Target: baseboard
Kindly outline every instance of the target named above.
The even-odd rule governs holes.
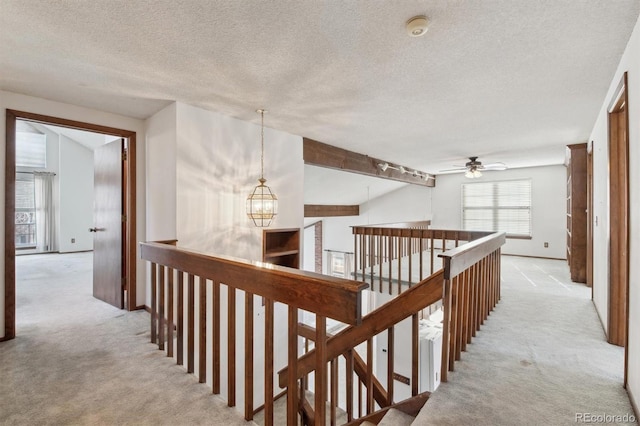
[[[151,313],[151,308],[149,306],[145,305],[141,305],[136,308],[137,310],[139,309],[143,309],[149,313]]]
[[[505,256],[520,257],[531,258],[542,259],[555,260],[559,260],[566,261],[566,258],[549,257],[537,256],[526,255],[516,254],[501,253],[501,255]]]
[[[3,336],[5,337],[0,337],[0,342],[4,342],[7,341],[12,340],[16,337],[14,336]]]
[[[603,320],[600,312],[597,305],[595,303],[592,298],[592,300],[591,300],[598,317],[602,326],[603,331],[605,336],[605,340],[609,341],[608,340],[608,333],[607,326]]]
[[[628,385],[627,386],[627,391],[629,399],[633,409],[636,420],[637,421],[640,417],[640,411],[637,406],[632,392]]]

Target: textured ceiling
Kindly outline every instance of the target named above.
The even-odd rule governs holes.
[[[640,10],[639,0],[586,1],[566,0],[489,0],[485,1],[259,0],[92,0],[80,1],[0,0],[0,88],[140,118],[148,117],[172,101],[179,101],[256,122],[255,108],[268,108],[267,126],[434,173],[477,154],[484,163],[502,161],[512,167],[560,163],[564,154],[564,145],[586,141]],[[426,14],[432,23],[425,37],[409,38],[403,26],[410,16]]]

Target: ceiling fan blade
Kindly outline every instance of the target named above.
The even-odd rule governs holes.
[[[463,166],[459,167],[449,169],[439,170],[439,173],[446,173],[459,172],[463,172],[467,170],[467,168]]]
[[[508,168],[505,163],[499,162],[495,162],[497,163],[492,163],[484,165],[483,168],[485,170],[505,170]]]

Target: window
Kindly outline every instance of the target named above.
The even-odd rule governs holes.
[[[35,200],[35,194],[34,175],[27,173],[16,173],[15,202],[15,244],[17,249],[32,248],[36,247],[36,223]]]
[[[531,179],[519,180],[462,184],[462,227],[466,230],[495,231],[504,231],[511,237],[531,237]]]
[[[39,133],[20,131],[16,131],[16,167],[26,167],[43,169],[47,167],[46,160],[46,135]]]

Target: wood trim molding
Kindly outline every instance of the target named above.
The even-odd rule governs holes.
[[[392,164],[397,168],[401,167],[395,163],[336,147],[317,141],[307,138],[303,138],[303,159],[306,164],[329,168],[375,177],[398,181],[406,183],[430,187],[434,187],[436,177],[431,174],[417,170],[415,171],[422,176],[414,176],[412,167],[405,167],[405,169],[411,170],[411,173],[402,173],[401,171],[390,168],[384,171],[379,166],[379,164]]]
[[[4,299],[5,297],[5,320],[4,339],[8,340],[15,338],[15,293],[15,219],[15,145],[15,135],[17,114],[10,110],[6,110],[6,131],[5,182],[5,268],[4,276],[5,290]]]
[[[327,217],[350,216],[359,216],[359,205],[318,205],[304,204],[304,218],[313,217]]]
[[[15,211],[15,152],[15,126],[16,120],[21,120],[44,124],[49,124],[81,130],[127,138],[127,175],[125,207],[127,218],[125,251],[127,270],[126,274],[127,310],[137,310],[136,299],[136,257],[137,251],[136,240],[136,131],[116,128],[22,111],[6,109],[6,149],[5,184],[5,338],[9,339],[15,337],[15,242],[13,236],[16,232],[12,214],[6,214]]]

